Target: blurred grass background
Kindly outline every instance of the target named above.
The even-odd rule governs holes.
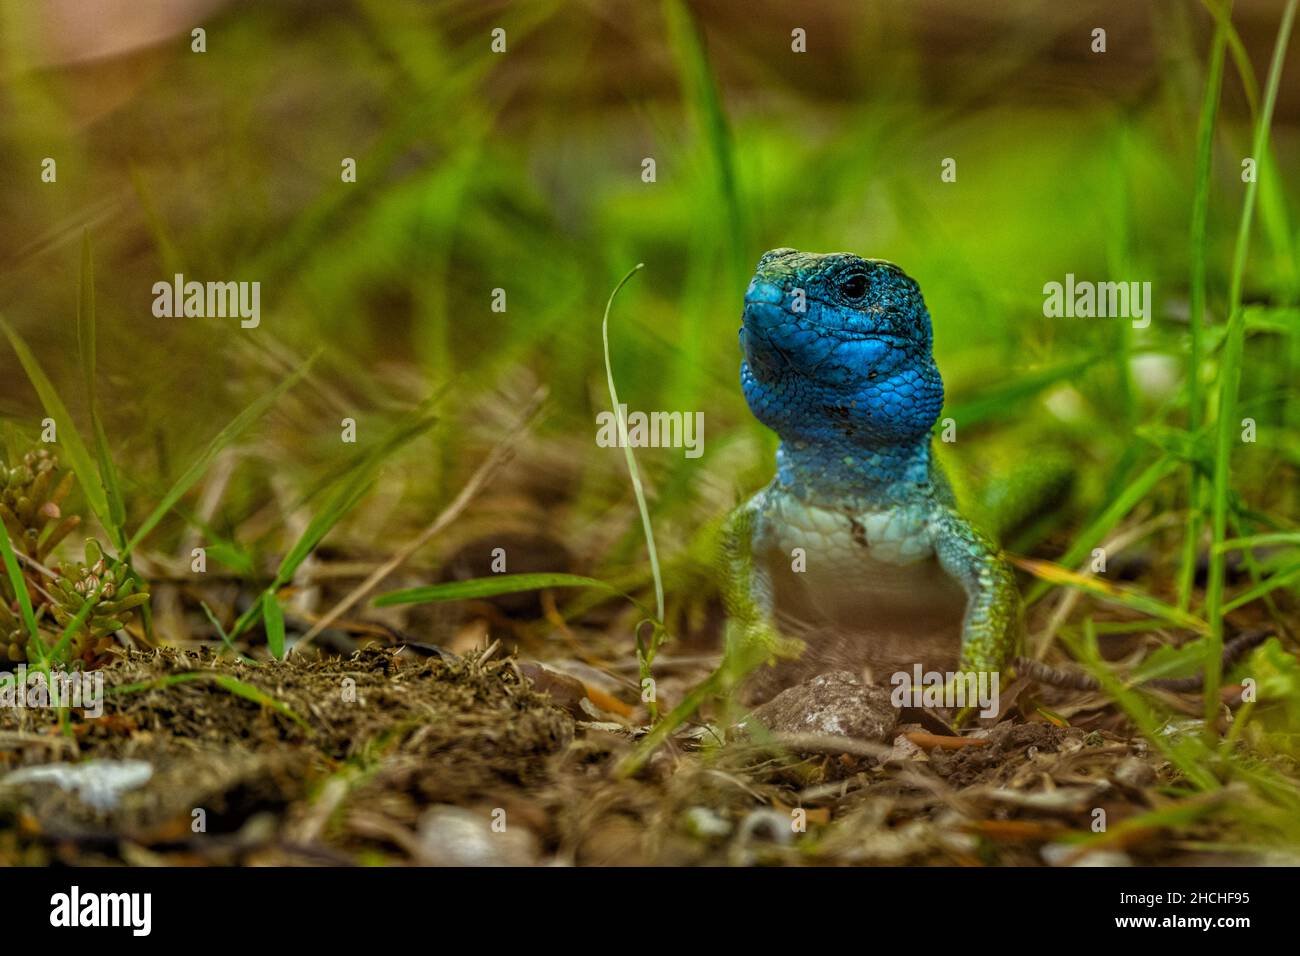
[[[1008,3],[981,10],[945,0],[913,3],[533,2],[28,2],[0,1],[0,312],[25,336],[76,417],[86,414],[74,329],[80,237],[88,231],[96,256],[101,412],[137,523],[210,437],[320,348],[309,375],[149,540],[158,555],[186,556],[197,526],[232,571],[275,566],[328,478],[432,399],[439,423],[387,458],[381,480],[331,544],[381,557],[448,499],[540,382],[550,387],[552,411],[497,492],[435,549],[444,558],[456,536],[538,526],[565,543],[583,572],[641,563],[641,534],[619,452],[594,445],[595,413],[606,407],[598,320],[610,287],[633,263],[647,263],[616,306],[610,343],[621,397],[633,408],[705,411],[705,457],[697,463],[670,449],[640,452],[662,548],[679,552],[699,527],[767,479],[774,440],[750,419],[737,385],[739,302],[756,257],[771,246],[852,252],[895,260],[920,282],[935,321],[936,351],[960,434],[954,453],[977,472],[996,456],[1032,457],[1043,444],[1071,450],[1078,492],[1039,552],[1054,560],[1170,447],[1200,462],[1184,438],[1196,135],[1214,19],[1199,2]],[[1294,528],[1297,502],[1300,239],[1294,217],[1300,184],[1300,69],[1292,61],[1277,102],[1242,298],[1249,308],[1240,413],[1257,419],[1259,442],[1233,451],[1234,535]],[[1206,385],[1214,381],[1250,138],[1282,2],[1238,1],[1213,149],[1207,233]],[[153,318],[151,285],[179,271],[188,279],[262,282],[262,326],[242,331],[235,320]],[[1153,323],[1141,331],[1123,321],[1044,318],[1043,284],[1077,278],[1153,282]],[[1187,481],[1163,473],[1118,517],[1136,524],[1169,513],[1143,551],[1149,591],[1176,603]],[[34,437],[43,413],[12,353],[0,352],[0,417]],[[338,443],[341,418],[358,420],[360,453]],[[1263,570],[1294,566],[1295,548],[1282,548]],[[45,156],[57,159],[58,183],[40,181]],[[339,180],[344,157],[357,159],[357,183]],[[790,51],[793,28],[807,30],[807,54]],[[1107,53],[1091,52],[1093,28],[1107,30]],[[492,289],[506,289],[508,312],[491,311]],[[957,160],[957,182],[940,181],[941,161]],[[191,52],[193,27],[206,29],[206,53]],[[490,51],[494,27],[506,29],[507,52]],[[656,161],[657,182],[640,179],[645,157]],[[1291,611],[1273,606],[1269,615],[1286,631]]]

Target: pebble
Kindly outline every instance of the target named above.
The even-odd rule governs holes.
[[[887,741],[892,735],[899,719],[899,710],[891,704],[889,687],[866,684],[861,678],[849,671],[832,671],[787,689],[757,708],[740,723],[741,730],[755,722],[775,734],[809,734],[845,737],[876,742]]]

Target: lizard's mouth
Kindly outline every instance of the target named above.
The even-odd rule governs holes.
[[[879,341],[894,347],[908,347],[916,344],[916,340],[911,336],[892,331],[858,329],[820,322],[767,302],[747,302],[742,317],[742,332],[746,331],[775,347],[779,345],[772,328],[790,322],[798,329],[815,331],[842,342],[857,341]],[[882,311],[880,315],[888,314]]]
[[[740,331],[740,344],[745,363],[754,379],[765,384],[773,384],[796,379],[806,380],[834,390],[854,390],[865,377],[874,377],[887,367],[890,356],[904,350],[903,339],[893,335],[855,332],[842,335],[830,329],[823,349],[809,351],[805,342],[784,339],[761,329],[743,327]]]
[[[812,318],[810,312],[795,312],[785,301],[786,295],[769,284],[756,288],[752,287],[745,299],[742,320],[744,327],[756,331],[770,339],[772,331],[782,326],[788,326],[794,329],[822,333],[842,341],[878,340],[896,346],[914,345],[917,339],[898,328],[906,329],[908,325],[906,317],[887,309],[871,306],[860,310],[863,322],[883,324],[883,328],[857,328],[844,324],[832,324]]]

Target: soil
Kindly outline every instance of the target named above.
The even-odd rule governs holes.
[[[145,761],[153,774],[102,810],[53,782],[0,783],[0,864],[580,864],[919,864],[1203,863],[1215,860],[1192,846],[1229,838],[1205,831],[1197,843],[1156,830],[1115,824],[1161,805],[1176,772],[1138,738],[1096,719],[1093,726],[1059,726],[1024,708],[963,738],[948,737],[936,721],[871,724],[874,735],[748,736],[698,724],[659,751],[639,774],[622,778],[614,770],[643,730],[618,699],[496,651],[426,657],[406,649],[370,648],[345,658],[254,663],[171,649],[126,654],[104,669],[107,694],[98,720],[73,713],[64,729],[51,709],[5,709],[0,715],[2,773],[55,761]],[[1113,838],[1084,854],[1066,834],[1087,832],[1103,810]],[[822,713],[813,730],[837,726]],[[862,706],[860,687],[844,696]]]

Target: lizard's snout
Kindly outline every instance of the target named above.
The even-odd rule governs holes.
[[[751,281],[746,291],[745,298],[746,307],[757,304],[778,304],[782,302],[786,293],[781,285],[756,276]]]

